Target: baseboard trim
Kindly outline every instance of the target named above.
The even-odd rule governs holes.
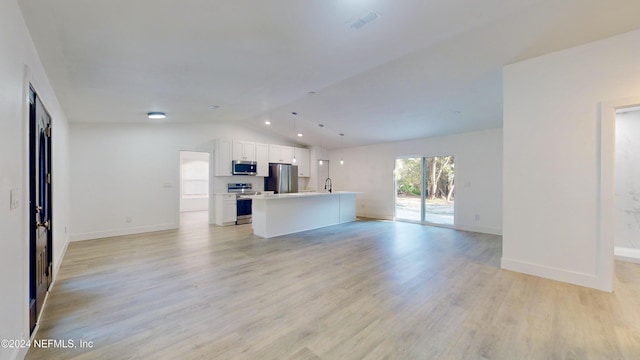
[[[614,259],[620,261],[627,262],[636,263],[640,264],[640,249],[633,248],[619,247],[615,246],[614,249]]]
[[[612,292],[612,289],[602,284],[607,282],[598,278],[595,274],[585,273],[531,263],[503,257],[501,260],[501,268],[507,270],[540,277],[548,279],[572,284],[595,289],[607,292]]]
[[[487,234],[493,235],[502,236],[502,229],[490,228],[474,226],[462,225],[455,225],[454,228],[458,230]]]
[[[359,218],[371,219],[380,220],[394,221],[394,217],[392,216],[374,214],[362,213],[356,213],[356,217]]]
[[[71,242],[70,237],[71,236],[67,236],[65,242],[64,246],[57,262],[54,267],[53,274],[53,282],[55,282],[55,277],[56,279],[59,270],[67,251],[69,243]]]
[[[457,225],[442,224],[426,222],[416,221],[404,219],[395,220],[394,217],[390,219],[383,219],[388,220],[397,221],[416,224],[420,225],[437,227],[450,229],[455,230],[471,232],[500,236],[502,236],[502,229],[489,228],[483,227],[463,225],[455,224]]]
[[[165,224],[161,224],[118,229],[94,232],[74,234],[71,235],[70,240],[72,242],[89,240],[112,237],[118,236],[138,234],[143,233],[176,229],[180,226],[176,223],[169,223]]]

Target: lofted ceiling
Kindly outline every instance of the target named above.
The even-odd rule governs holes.
[[[194,122],[235,124],[282,135],[300,144],[340,147],[340,133],[344,133],[345,147],[502,127],[502,67],[507,64],[640,28],[640,0],[305,0],[18,0],[32,38],[61,104],[71,122],[146,123],[148,111],[164,111],[169,116],[164,122]],[[350,26],[373,11],[379,17],[357,30]],[[297,129],[305,135],[300,139],[293,134],[294,111]]]

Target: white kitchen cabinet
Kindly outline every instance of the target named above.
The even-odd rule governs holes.
[[[214,176],[232,176],[232,150],[231,146],[232,142],[228,139],[218,139],[214,141]]]
[[[278,163],[282,162],[280,149],[281,145],[277,145],[271,144],[269,146],[269,162],[272,163]]]
[[[233,140],[232,160],[245,161],[256,161],[256,143],[252,142]]]
[[[237,206],[236,195],[234,194],[215,194],[215,224],[220,226],[235,225],[236,219]]]
[[[292,163],[293,155],[293,148],[289,146],[281,146],[281,156],[284,160],[285,163],[290,164]]]
[[[310,150],[305,148],[293,148],[294,154],[296,159],[296,163],[294,164],[298,166],[298,177],[310,177]]]
[[[293,148],[289,146],[279,145],[275,145],[271,144],[269,147],[269,163],[279,163],[292,164],[293,154]]]
[[[288,164],[292,164],[293,154],[293,147],[287,146],[281,146],[281,156],[283,160],[283,162]]]
[[[257,168],[257,172],[256,176],[263,177],[269,177],[269,170],[268,166],[269,160],[269,145],[267,144],[256,143],[256,154]]]

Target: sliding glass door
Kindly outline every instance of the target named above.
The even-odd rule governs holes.
[[[454,160],[453,156],[443,156],[441,157],[433,157],[425,158],[426,169],[425,173],[426,181],[426,195],[424,203],[424,212],[425,216],[424,221],[431,223],[439,224],[454,225],[454,191],[455,187],[454,178]]]
[[[395,170],[396,186],[395,209],[395,215],[396,219],[416,221],[422,221],[422,215],[423,187],[422,182],[423,166],[423,162],[422,158],[403,158],[401,159],[396,159]]]
[[[455,177],[454,171],[455,165],[453,156],[441,156],[439,157],[417,157],[396,159],[395,174],[396,189],[395,194],[395,218],[399,220],[405,220],[436,224],[454,225]]]

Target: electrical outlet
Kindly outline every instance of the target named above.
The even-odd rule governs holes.
[[[129,223],[133,222],[132,221],[132,218],[129,216],[126,217],[126,222]]]
[[[477,214],[475,216],[475,221],[479,221],[480,220],[480,216],[481,215]]]

